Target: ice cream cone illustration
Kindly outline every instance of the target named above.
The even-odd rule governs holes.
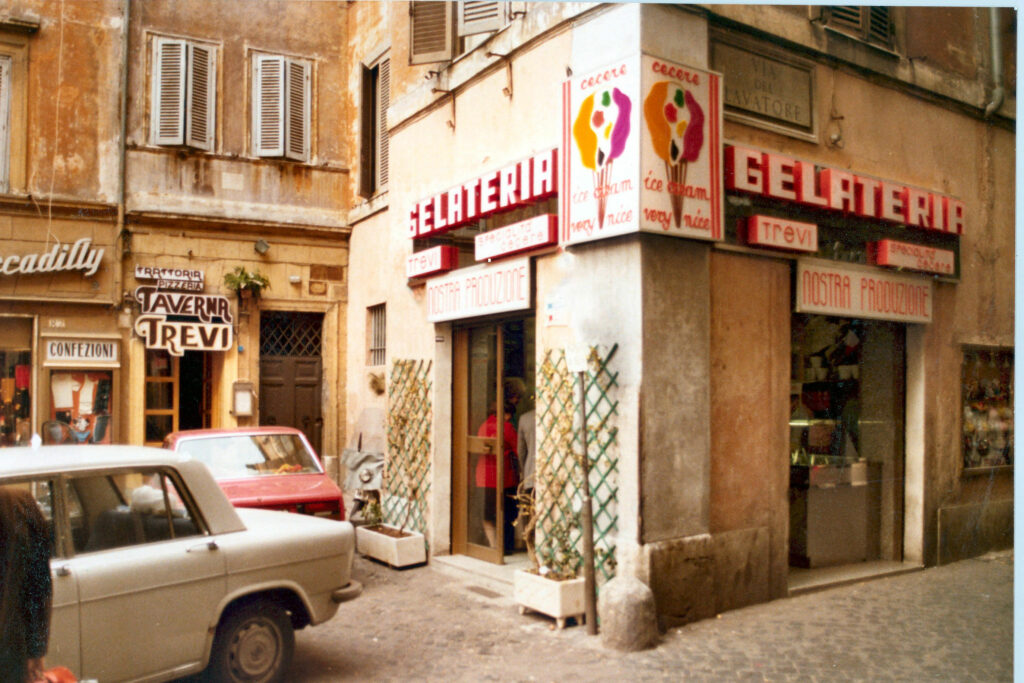
[[[664,161],[669,194],[676,228],[681,226],[687,165],[698,158],[703,145],[704,112],[691,93],[677,82],[661,81],[653,85],[644,102],[644,115],[655,153]]]
[[[598,208],[598,226],[602,228],[611,184],[612,162],[622,154],[630,131],[631,99],[617,88],[589,94],[581,104],[573,126],[573,135],[584,166],[592,171],[594,176],[594,192]]]

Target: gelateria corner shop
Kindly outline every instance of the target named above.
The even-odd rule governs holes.
[[[785,581],[811,568],[864,565],[898,567],[925,563],[925,456],[919,439],[929,424],[909,425],[908,367],[929,368],[921,330],[933,324],[937,287],[958,287],[961,235],[971,227],[963,200],[927,189],[722,140],[722,84],[720,75],[642,54],[565,82],[561,146],[509,160],[474,178],[451,178],[449,188],[418,198],[405,212],[412,247],[406,272],[411,288],[424,287],[425,314],[438,341],[452,340],[433,360],[452,377],[435,395],[442,421],[436,422],[433,468],[450,472],[434,479],[434,496],[451,496],[451,507],[435,505],[433,553],[464,554],[500,564],[523,550],[520,535],[502,513],[513,505],[507,497],[487,495],[477,464],[482,452],[512,437],[486,424],[498,404],[512,402],[509,421],[515,429],[523,414],[548,410],[538,401],[550,379],[541,368],[552,350],[596,349],[618,379],[607,390],[615,402],[614,495],[611,524],[598,545],[656,585],[659,568],[731,547],[738,573],[759,566],[752,593],[765,600],[785,593]],[[1012,351],[963,349],[964,468],[1012,466]],[[497,458],[493,487],[507,465]],[[546,439],[538,422],[537,445]],[[926,421],[921,404],[911,410]],[[450,529],[450,545],[438,541]]]

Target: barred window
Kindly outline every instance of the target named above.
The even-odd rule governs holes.
[[[385,304],[368,307],[368,358],[367,363],[371,366],[385,365],[386,343],[386,313]]]

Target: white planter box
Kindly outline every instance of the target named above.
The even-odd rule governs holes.
[[[567,617],[575,617],[578,623],[582,623],[585,610],[585,592],[583,577],[562,581],[552,580],[533,573],[517,569],[514,573],[514,596],[521,614],[529,609],[555,618],[559,628],[564,628]]]
[[[357,526],[356,531],[357,549],[360,553],[388,564],[393,567],[401,567],[426,563],[426,548],[424,534],[406,529],[407,535],[399,538],[371,530],[363,526]],[[390,525],[382,524],[381,526],[398,529]]]

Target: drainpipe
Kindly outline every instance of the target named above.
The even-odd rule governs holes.
[[[1003,83],[1002,54],[1002,44],[1000,30],[999,7],[991,7],[989,11],[990,15],[990,41],[992,65],[992,76],[994,88],[992,95],[992,99],[985,108],[985,117],[989,118],[999,109],[1003,102],[1005,94]]]
[[[124,302],[122,290],[123,284],[126,280],[124,269],[124,259],[127,249],[126,245],[130,245],[130,236],[127,232],[125,220],[126,184],[126,133],[127,125],[128,83],[130,16],[130,0],[123,0],[122,33],[121,47],[122,51],[122,60],[119,78],[120,109],[119,124],[119,166],[117,196],[116,240],[114,251],[119,266],[115,270],[114,295],[121,298],[115,303],[120,310]]]

